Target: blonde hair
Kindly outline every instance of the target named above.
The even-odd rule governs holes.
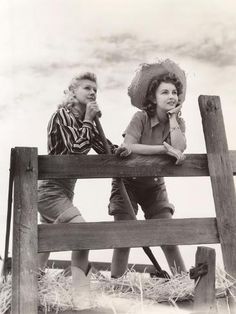
[[[91,72],[84,72],[72,78],[67,90],[64,91],[64,99],[63,99],[61,104],[58,105],[58,108],[68,108],[68,109],[74,106],[77,101],[75,94],[75,90],[77,89],[80,84],[81,80],[89,80],[96,83],[97,85],[97,78],[95,74]]]

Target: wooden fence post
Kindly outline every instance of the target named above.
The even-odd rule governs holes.
[[[12,314],[37,314],[37,309],[38,294],[37,291],[37,257],[38,249],[37,226],[37,183],[38,173],[37,152],[37,148],[15,148],[15,168],[14,191],[14,207],[13,230],[13,241],[12,274]]]
[[[194,313],[216,313],[215,285],[215,265],[216,267],[215,258],[215,250],[211,248],[205,247],[198,247],[197,250],[195,260],[195,269],[196,274],[195,279],[196,285],[194,295]],[[204,270],[207,272],[204,274]],[[191,270],[190,273],[191,275]]]
[[[230,161],[226,136],[220,101],[219,96],[205,96],[201,95],[199,98],[199,105],[201,113],[207,152],[209,172],[211,180],[212,187],[215,206],[217,223],[225,269],[232,277],[236,278],[236,198],[232,167]]]

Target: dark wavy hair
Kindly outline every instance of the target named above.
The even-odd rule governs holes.
[[[178,97],[183,91],[183,86],[181,82],[178,78],[174,73],[167,73],[169,74],[164,74],[158,77],[153,79],[150,84],[147,91],[146,98],[143,108],[151,118],[153,116],[156,114],[156,108],[157,104],[155,102],[154,104],[155,94],[157,89],[162,82],[167,83],[172,83],[176,88]]]

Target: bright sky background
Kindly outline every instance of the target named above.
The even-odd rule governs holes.
[[[127,88],[139,63],[153,61],[159,58],[171,58],[185,70],[187,75],[187,96],[184,103],[183,116],[186,120],[188,147],[186,153],[196,153],[205,152],[205,147],[197,98],[200,94],[220,95],[229,148],[236,150],[235,132],[236,128],[234,118],[236,114],[236,3],[232,0],[177,0],[50,0],[0,0],[0,82],[1,86],[0,115],[0,143],[1,151],[0,174],[0,195],[1,203],[0,216],[0,255],[4,255],[4,248],[10,148],[17,146],[31,146],[38,147],[39,154],[46,154],[46,129],[49,118],[62,98],[64,90],[73,76],[84,70],[94,71],[98,75],[99,85],[98,102],[103,112],[102,123],[107,137],[119,145],[122,141],[121,134],[136,110],[131,106],[127,93]],[[166,180],[170,199],[175,204],[176,212],[175,217],[206,217],[215,215],[210,183],[208,178],[177,178]],[[91,221],[113,220],[107,213],[107,207],[110,191],[110,180],[99,180],[82,180],[77,183],[75,203],[81,210],[86,220]],[[195,247],[181,247],[188,268],[194,264]],[[130,258],[130,262],[145,263],[149,261],[140,249],[133,249]],[[111,251],[91,252],[91,260],[110,261]],[[157,247],[154,251],[161,264],[166,265],[161,252]],[[217,247],[217,262],[221,264],[221,256]],[[63,253],[54,255],[59,258],[69,257]],[[142,219],[141,212],[138,217]]]

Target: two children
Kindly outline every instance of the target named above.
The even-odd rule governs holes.
[[[148,64],[142,64],[136,73],[128,91],[132,104],[141,110],[135,113],[124,133],[124,141],[122,145],[132,152],[145,155],[162,154],[167,154],[176,158],[176,164],[181,163],[185,158],[182,152],[186,149],[185,128],[184,120],[180,117],[181,107],[185,98],[186,86],[186,78],[184,73],[179,66],[170,60],[166,60],[158,63]],[[134,210],[137,215],[138,205],[140,205],[144,213],[145,219],[153,219],[172,218],[174,211],[174,206],[169,202],[163,177],[142,177],[138,178],[127,178],[123,180]],[[132,219],[126,209],[117,184],[117,180],[113,179],[112,184],[112,188],[109,206],[109,214],[114,216],[115,221]],[[117,278],[123,275],[127,268],[129,253],[129,248],[114,249],[111,268],[111,277]],[[186,271],[185,266],[178,247],[173,245],[169,246],[161,246],[171,270]]]

